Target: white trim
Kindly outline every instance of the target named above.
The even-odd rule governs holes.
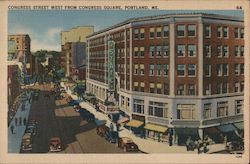
[[[169,95],[173,97],[175,94],[175,24],[174,20],[172,20],[169,25],[169,32],[170,30],[169,38],[169,66],[170,64],[169,69],[169,80],[170,78],[169,85]]]
[[[196,56],[200,56],[198,58],[198,97],[204,96],[203,95],[203,39],[204,41],[203,36],[203,23],[200,19],[200,21],[198,25],[198,37],[199,35],[198,40],[198,55]]]

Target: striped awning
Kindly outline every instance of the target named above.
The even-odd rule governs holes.
[[[132,127],[137,128],[143,125],[144,123],[142,121],[136,120],[132,120],[130,121],[125,125],[128,126]]]
[[[167,131],[168,128],[163,126],[153,124],[147,123],[149,124],[146,124],[144,128],[148,130],[156,131],[159,132],[163,133]]]

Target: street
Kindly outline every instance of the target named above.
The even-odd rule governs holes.
[[[33,148],[32,153],[49,153],[49,142],[50,138],[55,137],[60,137],[62,142],[62,151],[59,153],[124,153],[122,149],[119,148],[114,144],[108,142],[103,138],[96,134],[96,126],[95,122],[88,122],[84,120],[80,117],[79,113],[74,111],[73,107],[68,105],[65,99],[59,100],[54,100],[54,95],[50,95],[50,97],[45,97],[44,95],[50,88],[50,84],[43,84],[45,85],[33,86],[41,90],[38,100],[33,100],[30,111],[29,119],[36,119],[38,122],[37,134],[33,138]]]

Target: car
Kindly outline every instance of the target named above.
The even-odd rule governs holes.
[[[123,149],[125,153],[126,152],[138,152],[139,150],[138,146],[133,142],[131,138],[125,137],[121,137],[123,138],[119,138],[117,144],[117,146]]]
[[[104,137],[107,131],[109,131],[109,128],[104,124],[97,126],[96,131],[96,132],[99,136]]]
[[[23,151],[32,151],[32,141],[31,134],[27,133],[25,133],[22,138],[22,148],[21,146],[22,150]]]
[[[118,132],[116,131],[108,131],[110,130],[106,131],[105,136],[104,134],[105,139],[111,143],[117,143],[118,141]]]
[[[38,121],[32,118],[32,120],[31,118],[28,122],[28,125],[33,125],[37,126],[38,125]]]
[[[49,151],[52,152],[60,152],[62,150],[61,143],[61,139],[58,137],[52,137],[49,142]]]
[[[90,113],[87,113],[85,117],[88,122],[96,120],[95,119],[95,118],[94,114],[93,114],[89,112]]]
[[[36,127],[34,124],[28,124],[26,128],[25,133],[32,135],[30,136],[35,136],[37,132]]]
[[[90,112],[84,108],[80,108],[79,111],[81,117],[86,118],[86,117]]]

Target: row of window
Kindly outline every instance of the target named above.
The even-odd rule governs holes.
[[[229,93],[229,83],[227,82],[220,82],[222,83],[217,83],[215,84],[216,86],[215,94],[222,94]],[[244,90],[244,81],[239,81],[241,82],[235,82],[234,85],[234,92],[243,92]],[[211,85],[212,84],[208,83],[204,85],[204,91],[203,89],[204,93],[202,94],[206,95],[210,95],[212,94],[211,91]]]
[[[168,25],[163,25],[165,26],[154,27],[150,27],[149,30],[149,38],[152,39],[156,37],[156,38],[167,37],[169,36],[169,29]],[[145,37],[145,30],[144,28],[140,28],[138,29],[134,29],[134,33],[133,31],[134,37],[133,36],[134,40],[143,40]]]
[[[216,32],[217,38],[223,38],[228,39],[229,37],[229,28],[226,26],[217,26]],[[244,28],[235,27],[234,30],[234,38],[239,39],[244,39]],[[211,38],[211,31],[212,33],[211,26],[209,25],[205,25],[204,32],[205,34],[205,38]]]

